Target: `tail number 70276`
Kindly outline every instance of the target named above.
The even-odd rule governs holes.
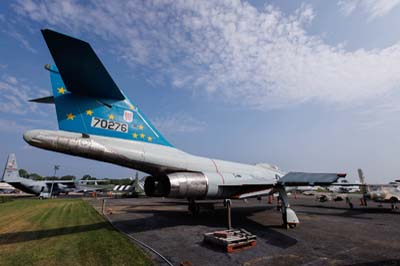
[[[110,120],[103,119],[95,117],[92,117],[91,123],[91,127],[98,128],[115,131],[125,133],[129,132],[128,131],[128,124],[124,123],[122,123]]]

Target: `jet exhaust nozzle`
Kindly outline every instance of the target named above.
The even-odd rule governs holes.
[[[169,179],[165,178],[159,178],[151,176],[150,176],[145,179],[144,188],[146,195],[150,197],[167,197],[169,193],[170,189]]]
[[[163,177],[156,177],[150,176],[146,178],[144,187],[146,195],[152,197],[161,197],[184,198],[203,198],[206,196],[208,188],[208,182],[207,178],[203,173],[193,172],[179,172],[175,173],[169,174]]]

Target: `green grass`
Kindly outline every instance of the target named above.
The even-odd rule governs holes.
[[[0,196],[0,203],[3,203],[8,202],[12,200],[10,197],[4,196]]]
[[[4,203],[0,205],[0,265],[107,265],[152,265],[150,258],[140,249],[131,242],[127,237],[113,229],[109,223],[88,204],[82,200],[70,199],[38,200],[34,199],[30,200],[23,199]]]

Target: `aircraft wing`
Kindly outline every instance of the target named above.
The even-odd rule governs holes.
[[[272,188],[268,188],[270,189],[264,189],[256,191],[240,194],[234,197],[234,198],[241,199],[252,198],[265,196],[270,195],[274,192],[274,189]]]
[[[231,198],[241,199],[258,197],[270,195],[276,192],[276,185],[281,186],[328,186],[337,181],[338,179],[346,176],[346,174],[330,173],[317,173],[295,172],[289,172],[277,181],[276,184],[268,183],[270,184],[253,184],[231,185],[224,185],[225,190],[229,190],[235,195]]]
[[[53,184],[60,184],[64,185],[68,187],[75,187],[75,181],[73,180],[46,180],[45,182],[47,186],[51,186]]]
[[[284,186],[312,186],[317,185],[324,186],[328,186],[335,182],[340,178],[347,176],[345,173],[317,173],[295,172],[290,172],[286,174],[286,175],[279,179],[277,183]]]
[[[93,186],[79,185],[79,187],[78,185],[74,191],[75,192],[81,193],[86,192],[101,192],[108,191],[112,189],[112,187],[108,186],[97,186],[99,187]]]

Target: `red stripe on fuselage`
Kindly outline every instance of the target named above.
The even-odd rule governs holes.
[[[217,173],[221,176],[222,182],[224,185],[225,181],[224,183],[224,178],[222,174],[220,172],[217,166],[217,165],[213,159],[210,160],[213,162],[213,163],[215,167]]]

